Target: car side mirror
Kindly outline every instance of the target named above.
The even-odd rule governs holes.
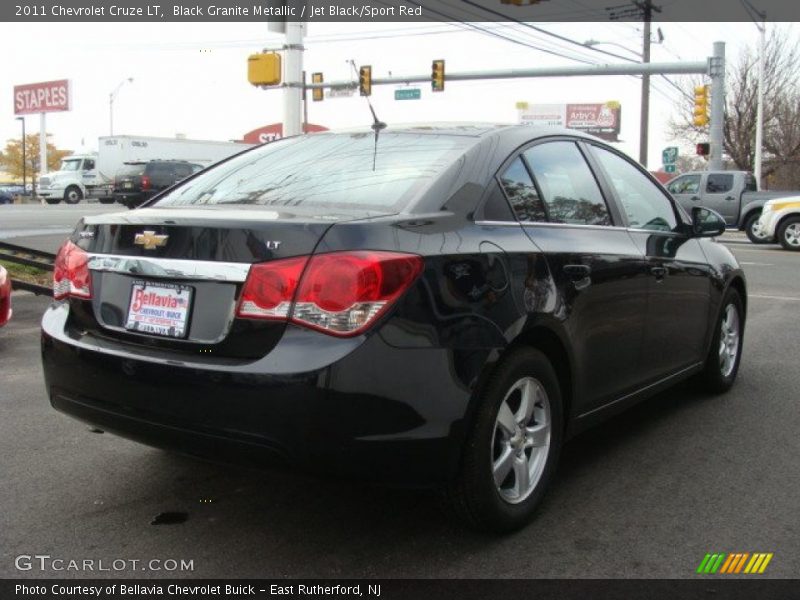
[[[692,208],[691,212],[692,220],[692,237],[715,237],[723,234],[726,228],[726,223],[724,219],[720,214],[713,210],[702,206],[697,206]]]

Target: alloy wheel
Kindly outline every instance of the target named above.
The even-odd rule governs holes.
[[[546,390],[540,381],[531,377],[524,377],[513,384],[502,401],[498,410],[491,444],[492,468],[495,485],[498,492],[505,502],[516,504],[525,500],[537,486],[545,467],[550,449],[551,431],[551,412],[549,399]]]
[[[721,324],[719,355],[719,361],[721,372],[724,377],[728,377],[733,371],[736,365],[740,341],[740,322],[738,310],[733,304],[728,304],[725,311]]]
[[[785,228],[784,233],[784,239],[789,246],[796,247],[800,247],[800,223],[792,223]]]

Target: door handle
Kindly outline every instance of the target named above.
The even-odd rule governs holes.
[[[691,201],[698,201],[700,200],[699,196],[697,196],[695,195],[690,198]]]
[[[735,199],[735,197],[733,196],[728,196],[724,199],[727,201],[734,201]]]
[[[663,280],[666,275],[667,275],[667,271],[666,267],[662,266],[654,266],[650,269],[652,276],[653,274],[658,281]]]
[[[588,277],[591,273],[591,266],[580,264],[568,264],[570,265],[565,265],[563,269],[568,278],[573,281],[579,281]]]

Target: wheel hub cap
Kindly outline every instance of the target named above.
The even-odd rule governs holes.
[[[724,315],[721,323],[719,355],[719,361],[721,372],[724,377],[728,377],[733,371],[737,362],[740,340],[740,323],[738,310],[735,305],[729,304],[725,309]]]

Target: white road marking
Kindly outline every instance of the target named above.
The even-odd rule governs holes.
[[[782,296],[767,295],[753,294],[748,294],[748,298],[770,299],[771,300],[785,301],[800,302],[800,297]]]
[[[740,261],[740,265],[761,266],[774,266],[774,265],[770,263],[750,262]]]

